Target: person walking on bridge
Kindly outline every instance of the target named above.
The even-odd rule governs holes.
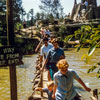
[[[67,59],[63,59],[59,61],[58,60],[57,66],[59,70],[58,72],[54,74],[54,88],[52,97],[56,99],[57,100],[81,100],[81,99],[78,95],[75,89],[75,86],[73,84],[74,82],[72,81],[76,80],[84,87],[86,91],[90,92],[91,90],[92,89],[88,88],[78,75],[74,70],[70,69],[69,70],[69,65],[67,61],[65,60]]]
[[[45,59],[44,63],[42,67],[42,71],[44,67],[47,63],[49,63],[48,66],[48,67],[52,81],[53,79],[54,72],[55,74],[58,70],[57,66],[56,68],[56,64],[60,59],[64,59],[65,57],[65,55],[63,49],[59,47],[59,41],[56,39],[58,38],[54,39],[52,42],[53,44],[53,48],[48,51],[50,52],[48,52],[46,60]]]
[[[54,47],[53,46],[52,44],[48,42],[48,38],[44,38],[43,41],[44,45],[41,47],[40,52],[40,65],[42,65],[43,59],[44,56],[44,61],[47,57],[47,54],[50,49]],[[50,74],[48,70],[48,62],[47,65],[46,64],[45,69],[47,69],[48,73],[48,80],[52,80],[50,78]]]

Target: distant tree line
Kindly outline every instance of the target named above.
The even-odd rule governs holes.
[[[22,0],[13,0],[13,12],[14,16],[13,14],[14,20],[13,18],[14,22],[14,26],[15,30],[19,28],[22,28],[22,25],[23,21],[26,21],[28,27],[34,25],[37,19],[38,20],[47,20],[45,19],[50,20],[52,20],[56,18],[59,19],[59,18],[63,18],[63,13],[64,15],[63,10],[63,8],[60,2],[60,0],[39,0],[41,1],[41,5],[39,5],[40,11],[42,12],[37,12],[34,16],[34,9],[30,9],[28,13],[27,14],[22,5]],[[0,35],[5,36],[7,32],[6,31],[6,0],[0,0]]]
[[[44,13],[49,17],[50,16],[51,16],[58,19],[62,17],[63,17],[63,8],[60,2],[60,0],[39,0],[41,1],[41,5],[39,6],[40,8],[43,12]]]
[[[62,4],[61,6],[60,0],[40,0],[41,4],[39,5],[40,11],[41,12],[37,12],[34,16],[34,9],[30,9],[30,10],[26,15],[27,21],[27,25],[29,26],[32,25],[30,26],[34,25],[37,20],[49,20],[47,21],[52,22],[52,20],[57,19],[63,18],[64,14]]]
[[[6,29],[7,31],[6,18],[6,0],[0,0],[0,35],[5,36],[7,34]],[[23,15],[23,12],[24,10],[22,6],[22,0],[13,0],[13,16],[14,24],[16,27],[16,23],[19,22],[20,24],[21,20],[21,15]]]
[[[4,34],[5,36],[6,32],[6,0],[0,0],[0,35],[3,35]]]

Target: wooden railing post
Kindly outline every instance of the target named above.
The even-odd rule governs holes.
[[[41,72],[41,76],[40,81],[41,87],[43,87],[43,72]],[[43,90],[41,93],[41,97],[43,97]]]

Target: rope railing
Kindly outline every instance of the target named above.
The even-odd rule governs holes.
[[[35,92],[36,87],[43,87],[43,71],[40,70],[40,69],[42,66],[41,67],[39,57],[38,55],[36,62],[36,66],[35,64],[36,71],[34,72],[35,76],[32,82],[33,84],[32,89],[33,91],[31,95],[28,99],[29,100],[41,100],[41,97],[43,97],[43,92],[41,91],[40,95],[39,93],[40,97],[39,96],[35,97],[36,91]]]

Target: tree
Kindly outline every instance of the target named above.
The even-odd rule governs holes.
[[[42,5],[39,6],[42,11],[48,14],[50,14],[52,11],[52,0],[40,0]]]
[[[21,19],[23,22],[25,18],[24,17],[26,14],[25,10],[22,8],[20,12],[21,14]]]
[[[36,19],[39,20],[40,20],[41,15],[38,11],[36,14]]]
[[[39,0],[41,1],[41,5],[39,6],[42,11],[47,15],[48,15],[52,14],[55,18],[59,18],[61,13],[61,9],[63,12],[63,8],[60,2],[60,0]]]
[[[59,18],[61,13],[60,12],[61,8],[63,11],[62,7],[63,8],[61,5],[60,0],[53,0],[52,8],[53,14],[55,18]]]
[[[63,9],[65,8],[61,7],[60,10],[60,18],[63,18],[64,14]]]
[[[34,17],[34,9],[30,9],[29,13],[31,18],[31,25],[33,25]]]
[[[7,31],[6,28],[7,28],[6,23],[6,0],[0,0],[0,23],[1,27],[0,25],[1,28],[0,29],[1,35],[5,35],[5,37],[7,32],[5,31]],[[13,17],[15,28],[16,26],[17,21],[18,22],[21,23],[21,14],[23,17],[23,12],[22,14],[23,10],[25,12],[22,6],[22,0],[13,0]]]
[[[22,0],[13,0],[13,9],[14,13],[13,11],[14,17],[14,23],[21,22],[21,16],[25,15],[25,12],[22,6]],[[22,19],[23,21],[23,18]]]
[[[42,13],[37,12],[35,16],[36,18],[36,20],[42,20],[46,19],[46,16],[43,11]]]
[[[29,13],[25,14],[27,15],[27,21],[29,21]]]
[[[6,26],[7,28],[6,21],[6,1],[4,0],[0,0],[0,35],[3,35],[1,36],[6,35]]]
[[[41,14],[40,12],[40,19],[43,20],[45,19],[45,15],[43,11]]]

